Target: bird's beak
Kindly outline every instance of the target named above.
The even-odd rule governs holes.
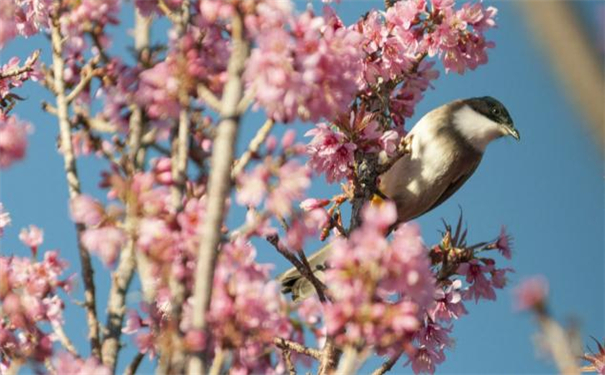
[[[507,126],[507,130],[510,136],[511,136],[517,140],[518,142],[520,139],[520,135],[517,129],[513,127],[512,123],[510,126]]]

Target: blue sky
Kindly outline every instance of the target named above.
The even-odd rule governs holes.
[[[604,312],[604,213],[603,156],[583,120],[568,101],[545,56],[533,41],[519,8],[512,2],[495,2],[498,9],[498,28],[489,32],[489,37],[496,42],[496,48],[490,51],[488,64],[464,75],[442,74],[417,108],[415,120],[432,108],[457,98],[490,95],[500,99],[507,107],[523,139],[518,143],[511,139],[503,139],[489,146],[481,166],[464,187],[443,205],[418,220],[427,243],[432,244],[438,241],[442,217],[451,222],[456,221],[461,205],[469,228],[469,242],[476,242],[496,238],[502,225],[506,225],[515,238],[514,259],[498,264],[516,269],[510,278],[511,286],[530,275],[544,274],[550,282],[552,311],[562,322],[574,318],[580,325],[585,343],[590,335],[605,340]],[[2,240],[0,250],[3,255],[11,253],[27,255],[28,251],[17,239],[19,230],[31,223],[45,229],[45,249],[58,248],[76,270],[78,264],[73,225],[69,220],[67,209],[67,193],[61,158],[55,149],[57,130],[56,119],[40,111],[40,99],[51,99],[39,88],[29,85],[17,93],[29,98],[17,106],[16,113],[35,124],[35,133],[31,136],[27,160],[0,174],[0,200],[12,214],[13,222]],[[548,362],[537,358],[532,342],[536,327],[531,316],[514,312],[509,288],[499,292],[497,302],[468,303],[470,314],[457,321],[454,329],[455,347],[447,352],[448,359],[437,371],[444,374],[465,373],[498,374],[509,373],[548,374],[556,371]],[[85,317],[79,308],[70,307],[66,312],[67,331],[84,353],[89,349],[85,339]],[[372,7],[382,7],[383,1],[345,1],[335,7],[348,24]],[[83,159],[79,164],[84,191],[101,194],[97,188],[99,167],[94,159]],[[0,57],[2,63],[14,54],[25,56],[26,51],[41,46],[42,38],[14,41]],[[240,150],[262,122],[259,112],[245,115]],[[103,301],[108,292],[109,276],[99,262],[95,260],[99,302]],[[276,262],[276,272],[287,266],[268,245],[258,248],[260,262]],[[317,197],[327,196],[336,190],[319,178],[310,194]],[[584,15],[590,17],[597,12],[598,2],[584,2],[579,5]],[[132,24],[130,14],[125,14],[126,24],[116,33],[124,33]],[[308,124],[293,124],[300,136],[309,128]],[[228,222],[241,222],[241,212],[232,212]],[[369,371],[379,364],[380,360],[371,360],[363,370]],[[118,49],[130,42],[126,37],[115,41]],[[393,374],[410,373],[398,363]],[[130,360],[132,350],[120,358],[123,365]],[[43,59],[48,62],[48,50],[44,50]],[[283,132],[285,126],[278,126],[277,133]],[[142,370],[151,371],[147,362]],[[304,7],[305,3],[299,0],[298,7]]]

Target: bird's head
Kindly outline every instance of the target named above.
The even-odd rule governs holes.
[[[460,134],[474,147],[481,151],[493,140],[505,136],[511,136],[519,141],[520,136],[508,111],[502,103],[492,97],[486,96],[462,100],[453,113],[453,124]]]

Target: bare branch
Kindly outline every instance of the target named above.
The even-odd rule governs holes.
[[[122,332],[122,327],[126,310],[126,296],[137,265],[135,251],[136,238],[135,231],[136,213],[131,204],[127,204],[126,227],[128,234],[128,242],[120,254],[120,259],[116,270],[113,274],[108,300],[106,330],[102,348],[103,363],[114,371],[117,363],[120,348],[120,340]],[[141,140],[144,129],[143,115],[140,107],[133,105],[129,123],[129,157],[132,163],[132,173],[142,168],[145,156],[144,151],[141,147]],[[143,49],[148,49],[150,21],[136,11],[135,18],[135,48],[141,58]],[[149,273],[140,272],[142,281],[149,277]],[[144,293],[150,287],[143,282]],[[145,259],[141,259],[142,264]]]
[[[60,1],[56,0],[56,13],[52,14],[51,36],[54,77],[54,87],[56,94],[57,117],[59,124],[61,149],[64,161],[64,168],[67,180],[69,195],[72,199],[80,195],[80,183],[77,172],[76,161],[72,145],[71,134],[71,126],[69,120],[68,105],[65,92],[64,69],[64,62],[62,54],[62,39],[59,22]],[[96,310],[95,287],[93,275],[93,270],[89,254],[82,244],[81,237],[84,228],[83,224],[76,224],[77,239],[85,291],[85,306],[87,313],[88,328],[92,355],[97,358],[101,358],[101,352],[99,326]]]
[[[257,154],[261,146],[264,142],[270,133],[275,123],[275,121],[271,119],[267,119],[265,123],[259,128],[256,134],[249,144],[248,148],[236,162],[235,160],[234,166],[231,173],[231,177],[234,181],[238,175],[243,171],[248,163],[249,163],[253,156]]]
[[[564,374],[573,375],[581,373],[578,358],[571,345],[569,336],[561,326],[556,322],[543,310],[538,310],[538,319],[544,338],[544,342],[548,347],[550,352],[557,367],[563,375]]]
[[[36,50],[32,55],[25,65],[16,68],[5,72],[0,75],[0,80],[13,77],[20,75],[24,73],[30,72],[34,69],[33,67],[38,59],[40,54],[40,50]]]
[[[134,375],[136,372],[138,368],[144,357],[144,353],[137,353],[131,362],[128,366],[124,371],[123,375]]]
[[[68,337],[60,324],[53,322],[51,323],[54,332],[62,346],[71,354],[76,357],[80,357],[77,350],[72,342]]]
[[[230,171],[233,163],[239,126],[239,115],[237,111],[237,107],[243,95],[243,85],[242,76],[244,65],[249,53],[249,44],[244,35],[244,26],[242,16],[236,11],[232,19],[232,31],[233,49],[228,65],[228,79],[225,86],[221,103],[220,120],[214,142],[211,160],[211,169],[208,186],[208,208],[200,242],[193,294],[193,328],[206,331],[206,314],[209,308],[212,290],[212,284],[218,248],[221,236],[220,232],[224,217],[225,202],[231,191]],[[206,374],[206,362],[203,353],[197,351],[191,359],[189,366],[189,374]]]
[[[226,354],[224,349],[219,347],[216,351],[214,359],[210,368],[209,375],[220,375],[223,367],[226,355],[224,354]]]
[[[217,112],[220,112],[221,106],[221,102],[204,84],[200,83],[197,87],[197,91],[198,97],[202,99],[208,107]]]
[[[285,257],[289,261],[290,261],[301,275],[311,282],[315,289],[321,302],[326,302],[327,298],[325,293],[326,287],[314,274],[303,251],[298,252],[302,260],[297,259],[297,257],[280,243],[277,233],[266,237],[267,241],[273,245],[277,251]]]
[[[93,78],[102,75],[102,70],[93,68],[98,63],[99,56],[92,58],[82,69],[82,76],[79,82],[66,97],[66,100],[68,104],[72,102],[84,89],[88,87]]]
[[[359,358],[359,354],[356,348],[351,346],[347,346],[344,350],[344,354],[341,360],[335,375],[352,375],[356,374],[358,367],[359,369],[360,362]]]
[[[392,356],[380,366],[380,367],[373,371],[371,375],[383,375],[392,369],[403,353],[403,350],[400,350]]]
[[[274,343],[278,348],[283,349],[287,349],[291,351],[294,351],[300,354],[306,355],[315,359],[320,359],[322,354],[319,350],[307,347],[299,343],[281,338],[275,338]]]

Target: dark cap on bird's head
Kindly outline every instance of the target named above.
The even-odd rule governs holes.
[[[464,100],[465,103],[475,111],[493,121],[505,127],[508,134],[518,140],[520,139],[519,131],[515,128],[514,123],[506,107],[498,100],[490,96],[484,96],[482,97],[477,97]]]

